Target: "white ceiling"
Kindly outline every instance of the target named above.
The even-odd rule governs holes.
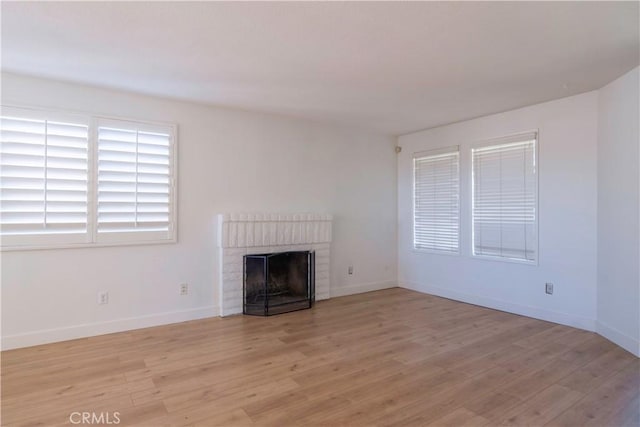
[[[351,2],[277,3],[147,2],[2,2],[2,60],[3,70],[206,103],[269,112],[359,126],[390,134],[400,134],[597,89],[639,64],[639,2],[542,2],[463,3],[453,2]]]

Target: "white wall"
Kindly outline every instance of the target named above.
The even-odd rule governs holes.
[[[639,72],[637,68],[599,90],[598,103],[599,107],[598,126],[598,290],[598,332],[630,351],[640,356],[640,187],[640,147],[638,123],[640,118],[639,103]]]
[[[44,107],[177,123],[179,128],[179,243],[169,245],[7,252],[1,254],[3,348],[20,346],[214,315],[217,311],[216,231],[214,214],[226,212],[325,212],[334,214],[331,272],[332,293],[346,294],[396,285],[396,163],[393,138],[366,132],[277,116],[210,107],[8,74],[2,75],[2,103]],[[110,292],[110,304],[98,306],[96,300],[99,289]],[[185,282],[190,285],[190,296],[179,296],[178,285]],[[354,276],[347,276],[347,265],[354,265]]]
[[[429,293],[591,330],[595,329],[596,307],[596,237],[597,177],[596,170],[598,93],[590,92],[584,94],[407,135],[398,138],[403,150],[398,159],[398,278],[401,286]],[[478,141],[504,136],[534,129],[539,129],[539,266],[498,261],[471,258],[470,223],[470,145]],[[461,256],[423,253],[412,250],[412,153],[451,145],[461,145]],[[551,282],[555,284],[554,295],[545,295],[544,282]]]

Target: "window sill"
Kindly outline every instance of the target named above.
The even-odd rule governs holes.
[[[66,244],[45,244],[2,246],[0,248],[0,252],[12,252],[25,251],[71,249],[80,249],[93,248],[110,247],[133,246],[161,245],[168,244],[175,244],[178,242],[176,237],[171,239],[141,241],[110,242]]]
[[[474,259],[482,261],[490,261],[508,263],[518,264],[531,266],[536,267],[540,264],[537,259],[534,261],[530,261],[507,258],[477,255],[463,255],[459,252],[442,252],[433,250],[412,248],[411,250],[413,253],[427,255],[438,255],[451,256],[463,258]]]
[[[532,266],[538,266],[539,264],[537,259],[533,261],[524,260],[509,258],[481,255],[471,255],[470,258],[479,260],[484,261],[488,261],[501,262],[518,264]]]
[[[459,251],[457,252],[452,252],[440,251],[428,249],[421,249],[413,247],[412,252],[420,254],[439,255],[451,256],[455,256],[457,257],[461,255]]]

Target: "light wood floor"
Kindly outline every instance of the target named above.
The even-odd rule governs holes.
[[[392,289],[319,302],[314,309],[267,318],[239,316],[222,319],[216,318],[2,352],[2,425],[43,425],[68,424],[71,412],[119,413],[120,425],[204,425],[208,426],[259,425],[287,426],[332,425],[472,425],[637,426],[640,422],[640,359],[593,333],[400,289]]]

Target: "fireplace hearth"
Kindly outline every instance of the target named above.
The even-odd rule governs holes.
[[[292,251],[275,253],[245,255],[243,265],[243,313],[248,315],[267,316],[311,308],[315,300],[315,255],[313,251]]]

